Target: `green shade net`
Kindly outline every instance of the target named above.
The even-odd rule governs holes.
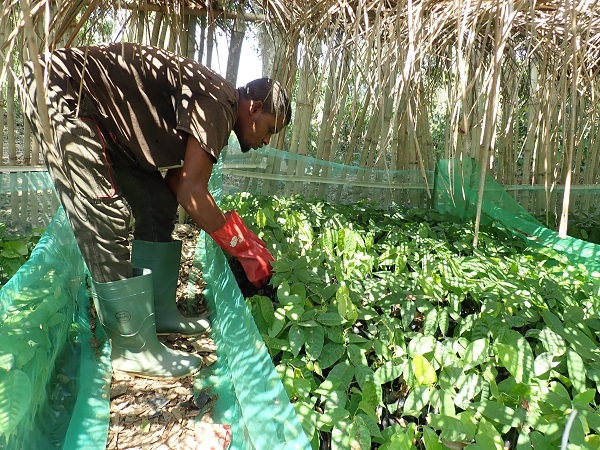
[[[218,397],[214,410],[213,421],[232,425],[232,449],[307,449],[311,448],[282,384],[233,274],[222,251],[208,235],[202,233],[198,243],[195,266],[202,267],[203,277],[208,286],[205,294],[211,314],[212,336],[217,346],[218,362],[201,374],[198,383],[199,389],[211,389]],[[212,194],[218,202],[221,196],[221,164],[214,168],[210,184]]]
[[[384,208],[393,203],[414,207],[424,207],[429,204],[434,178],[434,171],[424,170],[397,170],[367,169],[325,161],[310,157],[294,154],[269,147],[265,147],[246,153],[241,153],[237,144],[232,140],[223,155],[223,192],[227,194],[245,191],[257,194],[286,196],[295,195],[302,195],[308,198],[319,198],[333,203],[346,204],[368,199]]]
[[[108,347],[103,336],[93,336],[90,330],[90,296],[86,284],[87,273],[70,227],[63,210],[59,209],[27,261],[0,291],[0,448],[13,449],[96,449],[105,448],[107,435],[109,411],[107,399],[110,379],[110,366],[107,355]],[[25,174],[4,174],[0,177],[1,197],[6,203],[18,190],[19,198],[30,196],[35,200],[36,196],[52,187],[46,172]],[[39,217],[32,218],[26,209],[21,208],[18,215],[10,214],[11,228],[24,233]]]
[[[560,238],[558,233],[545,227],[488,174],[481,178],[481,166],[473,159],[457,160],[442,160],[437,167],[434,186],[433,207],[439,211],[450,215],[461,221],[473,220],[476,216],[480,187],[483,181],[484,187],[481,211],[481,222],[499,224],[525,237],[531,246],[553,249],[568,258],[572,264],[582,264],[590,271],[600,271],[600,245],[595,244],[571,237]]]

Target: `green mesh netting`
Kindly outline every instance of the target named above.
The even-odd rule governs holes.
[[[51,179],[46,172],[24,172],[20,173],[0,173],[0,223],[4,224],[10,232],[21,234],[37,228],[44,228],[50,223],[58,207],[58,200],[55,194]]]
[[[560,238],[558,233],[545,227],[491,177],[487,174],[481,179],[481,166],[472,159],[458,160],[442,160],[438,165],[436,173],[434,190],[433,207],[439,211],[453,216],[460,220],[464,221],[473,219],[476,215],[480,185],[484,183],[483,199],[481,211],[481,223],[497,223],[524,236],[532,246],[550,248],[564,255],[574,264],[582,264],[590,271],[600,271],[600,245],[595,244],[571,237]]]
[[[223,178],[223,193],[229,193],[245,191],[267,195],[275,195],[288,196],[294,194],[300,194],[306,197],[315,197],[334,203],[346,204],[368,199],[385,208],[392,202],[403,205],[417,207],[426,207],[429,203],[434,181],[434,171],[430,170],[394,170],[368,169],[345,165],[294,154],[268,147],[264,147],[247,153],[241,153],[235,141],[230,141],[228,148],[224,151]]]
[[[205,294],[211,314],[212,334],[217,346],[218,361],[210,371],[205,371],[198,380],[200,388],[212,388],[218,396],[213,419],[218,422],[232,424],[232,449],[307,449],[311,448],[276,371],[267,349],[260,335],[222,250],[203,232],[197,247],[195,265],[202,268],[203,276],[208,286]],[[214,169],[210,184],[211,192],[218,202],[221,197],[221,179],[222,167],[219,163]]]
[[[98,449],[105,448],[109,413],[107,400],[110,377],[107,346],[100,341],[93,349],[88,311],[90,298],[85,282],[87,275],[85,267],[64,212],[60,209],[53,218],[28,260],[0,291],[0,448],[13,449],[77,449],[81,448]],[[5,218],[12,228],[23,231],[34,226],[44,226],[44,218],[47,210],[34,209],[35,218],[31,216],[31,206],[21,202],[21,198],[33,197],[51,187],[48,173],[41,172],[25,174],[4,174],[0,177],[1,199],[21,209],[17,215],[13,209]],[[48,204],[56,204],[50,198]]]

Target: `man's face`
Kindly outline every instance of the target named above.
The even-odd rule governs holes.
[[[280,131],[283,126],[283,116],[278,117],[262,108],[262,102],[258,101],[250,101],[242,110],[238,117],[234,130],[237,136],[242,152],[247,152],[252,149],[256,149],[268,144],[272,135]]]

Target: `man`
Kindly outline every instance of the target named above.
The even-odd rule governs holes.
[[[24,72],[28,91],[24,99],[24,109],[42,145],[49,171],[93,281],[94,299],[99,318],[111,342],[113,368],[138,376],[160,379],[177,379],[194,373],[202,366],[199,356],[169,349],[157,339],[156,334],[179,333],[189,337],[206,332],[207,321],[182,316],[177,310],[175,299],[182,242],[171,240],[178,205],[229,254],[239,259],[250,281],[259,287],[268,282],[273,258],[263,242],[247,228],[235,211],[222,213],[207,188],[212,168],[233,129],[244,152],[260,147],[291,121],[290,101],[279,84],[269,79],[259,79],[237,89],[217,74],[196,62],[153,47],[126,43],[57,50],[38,58],[47,75],[46,102],[49,114],[52,142],[44,142],[36,107],[36,92],[41,80],[35,80],[33,63],[26,64]],[[131,213],[134,219],[133,240],[130,253],[128,240]]]

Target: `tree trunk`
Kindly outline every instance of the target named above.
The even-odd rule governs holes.
[[[275,57],[276,53],[275,48],[275,43],[268,31],[265,23],[261,23],[258,27],[258,41],[261,54],[262,68],[262,77],[273,77]],[[273,28],[272,33],[274,34],[278,34],[277,30]]]
[[[246,28],[246,23],[243,17],[239,16],[234,22],[234,23],[230,42],[226,73],[226,79],[235,86],[237,85],[237,81],[240,59]]]

